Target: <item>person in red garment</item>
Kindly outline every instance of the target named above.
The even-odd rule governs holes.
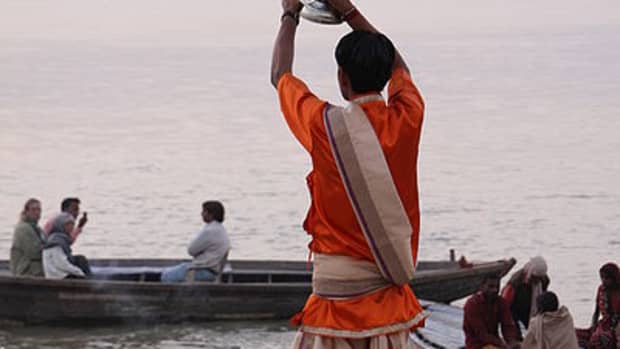
[[[305,83],[292,72],[295,36],[301,5],[297,0],[283,0],[283,13],[273,55],[271,79],[278,92],[281,110],[292,133],[310,155],[314,167],[306,179],[312,200],[303,228],[313,237],[309,247],[314,257],[313,291],[304,308],[291,322],[300,327],[294,345],[295,349],[322,348],[386,348],[399,349],[412,347],[409,337],[411,330],[423,325],[425,314],[408,283],[413,274],[417,260],[420,222],[417,181],[417,161],[424,109],[424,103],[407,66],[389,39],[374,28],[349,0],[329,0],[330,5],[341,14],[353,31],[342,38],[336,49],[339,87],[348,106],[343,108],[332,105],[314,95]],[[387,100],[380,94],[388,83]]]
[[[620,269],[616,263],[608,263],[600,268],[599,273],[601,280],[601,284],[597,291],[595,311],[592,320],[592,325],[590,329],[582,330],[577,330],[577,334],[580,346],[590,349],[616,349],[620,340]]]
[[[496,275],[490,275],[485,278],[479,292],[468,299],[464,307],[464,313],[463,328],[466,339],[466,349],[519,348],[517,328],[510,311],[509,305],[503,298],[498,295],[500,282],[500,277]],[[503,339],[499,336],[498,327],[501,325]]]

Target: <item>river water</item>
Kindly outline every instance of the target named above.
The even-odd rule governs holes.
[[[164,1],[46,1],[1,3],[0,11],[0,259],[8,258],[12,231],[21,205],[30,195],[42,199],[45,217],[55,213],[63,196],[78,195],[91,220],[74,249],[91,257],[183,257],[188,239],[200,226],[200,202],[209,199],[221,199],[227,207],[227,225],[233,244],[232,259],[306,259],[308,238],[300,226],[309,203],[304,178],[311,163],[285,126],[269,81],[269,59],[280,12],[278,1],[216,4],[194,0],[176,4]],[[581,325],[588,324],[601,263],[618,258],[620,243],[620,98],[620,4],[616,1],[509,1],[471,0],[466,7],[457,0],[411,2],[404,0],[381,2],[362,0],[358,4],[395,41],[407,59],[427,104],[419,167],[422,216],[421,259],[444,259],[452,247],[474,261],[516,257],[520,267],[531,255],[544,254],[550,265],[551,285]],[[135,348],[287,348],[294,334],[285,322],[269,323],[233,323],[73,329],[0,325],[0,347]],[[332,50],[345,27],[322,27],[304,22],[299,31],[296,71],[321,97],[340,104]]]

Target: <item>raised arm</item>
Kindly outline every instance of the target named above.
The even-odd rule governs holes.
[[[299,13],[302,7],[301,3],[297,0],[282,0],[283,14],[281,18],[280,27],[273,50],[271,72],[271,83],[276,88],[281,77],[287,73],[292,72],[294,56],[294,45],[296,30],[299,20]]]
[[[342,15],[353,30],[360,30],[372,32],[379,32],[356,7],[352,3],[350,0],[328,0],[331,6]],[[409,69],[398,50],[396,48],[394,66],[394,70],[401,68],[409,72]]]

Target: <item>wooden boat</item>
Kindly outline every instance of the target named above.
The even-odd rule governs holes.
[[[193,282],[172,284],[159,282],[159,276],[163,268],[182,262],[182,260],[159,260],[102,259],[90,261],[96,278],[89,280],[54,280],[39,278],[19,278],[10,276],[7,261],[0,261],[0,319],[33,323],[56,322],[77,322],[161,321],[282,319],[288,318],[300,310],[311,291],[311,265],[298,261],[250,261],[232,260],[228,262],[218,282]],[[475,263],[470,267],[462,268],[456,262],[420,262],[411,284],[419,298],[446,304],[465,297],[476,291],[484,276],[493,273],[507,273],[514,265],[514,260],[503,260],[495,262]]]
[[[417,330],[411,334],[411,339],[419,348],[428,349],[435,349],[439,348],[452,349],[464,348],[465,344],[465,337],[462,329],[463,315],[463,309],[443,304],[423,301],[422,304],[426,311],[430,313],[430,317],[426,321],[425,327]]]

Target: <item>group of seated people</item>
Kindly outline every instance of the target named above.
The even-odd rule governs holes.
[[[467,349],[522,348],[527,349],[534,348],[545,349],[558,348],[617,349],[620,342],[620,268],[614,263],[608,263],[599,270],[601,284],[597,292],[595,310],[590,328],[575,330],[572,317],[565,306],[560,307],[556,294],[548,291],[550,280],[547,274],[547,262],[541,257],[534,257],[512,276],[500,295],[499,291],[501,275],[491,275],[486,277],[479,292],[472,296],[465,304],[463,325]],[[25,204],[18,223],[15,228],[10,257],[10,266],[13,276],[43,277],[53,279],[78,279],[89,278],[91,271],[88,261],[84,256],[72,254],[72,246],[89,220],[85,211],[79,219],[81,201],[77,198],[65,198],[61,204],[61,211],[46,222],[42,229],[39,225],[42,209],[40,200],[30,198]],[[215,281],[230,249],[230,242],[224,225],[224,206],[218,201],[203,202],[201,216],[205,224],[190,243],[187,251],[194,260],[164,269],[161,274],[161,282],[184,282],[191,275],[194,281]],[[521,327],[526,328],[527,332],[523,337]],[[498,327],[502,328],[500,338]]]
[[[85,211],[79,219],[81,201],[77,198],[65,198],[61,204],[61,212],[49,219],[41,229],[39,223],[42,211],[41,201],[37,199],[29,199],[24,206],[14,232],[10,255],[10,269],[13,276],[43,277],[51,279],[85,279],[92,275],[90,266],[86,257],[73,254],[72,247],[88,221],[88,217]],[[184,282],[191,273],[193,281],[214,281],[230,250],[230,242],[226,231],[222,224],[224,220],[224,207],[219,201],[208,201],[203,203],[201,216],[205,224],[189,245],[188,252],[194,261],[173,266],[162,271],[161,282]]]
[[[618,349],[620,341],[620,269],[616,263],[605,264],[599,271],[601,280],[596,299],[596,307],[590,329],[575,329],[572,316],[565,306],[561,306],[555,293],[548,291],[550,280],[547,274],[547,265],[543,257],[534,257],[521,269],[512,276],[500,295],[499,291],[501,275],[490,275],[486,276],[479,292],[467,300],[464,309],[463,329],[466,337],[466,349],[495,349],[499,348],[550,349],[560,348],[565,349]],[[523,337],[522,328],[528,330]],[[498,335],[500,327],[502,336]]]
[[[87,215],[85,212],[76,224],[80,211],[80,200],[76,198],[67,198],[62,201],[61,212],[49,219],[42,229],[39,225],[42,209],[41,202],[36,199],[29,199],[25,204],[18,223],[15,228],[10,254],[10,267],[13,275],[18,276],[44,277],[53,279],[74,278],[84,278],[91,274],[87,259],[85,257],[73,254],[71,247],[88,221]]]

